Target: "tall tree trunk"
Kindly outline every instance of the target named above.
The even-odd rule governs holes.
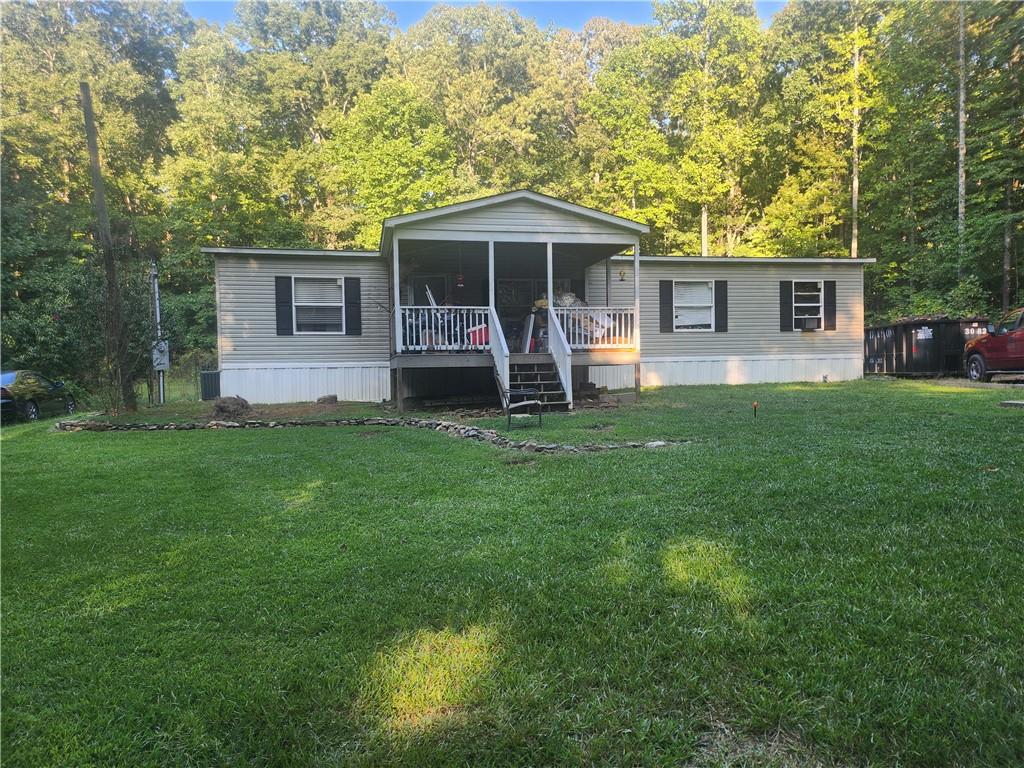
[[[959,22],[958,38],[959,44],[959,83],[958,116],[958,206],[957,210],[958,220],[958,256],[957,273],[959,279],[964,276],[966,190],[966,77],[965,42],[965,5],[964,0],[958,1]]]
[[[701,206],[701,229],[700,233],[701,237],[701,256],[706,258],[709,254],[708,241],[708,207],[706,204]]]
[[[705,18],[704,25],[704,46],[702,52],[702,71],[703,75],[702,104],[702,136],[706,136],[708,107],[707,98],[707,91],[709,87],[710,71],[709,51],[711,42],[710,27]],[[708,257],[709,253],[708,234],[708,203],[703,203],[701,207],[701,229],[700,233],[701,243],[701,257]]]
[[[100,166],[97,135],[89,83],[82,81],[80,85],[84,124],[90,161],[91,178],[93,190],[93,201],[96,214],[96,226],[104,268],[105,280],[105,308],[106,312],[105,347],[111,369],[113,384],[125,409],[133,412],[137,407],[133,382],[125,371],[123,330],[121,313],[122,305],[117,274],[117,268]]]
[[[859,99],[859,72],[860,60],[859,37],[859,15],[856,3],[854,3],[853,77],[852,112],[852,168],[851,191],[851,235],[850,254],[853,259],[858,258],[859,213],[859,145],[860,112]]]
[[[1011,200],[1013,188],[1013,181],[1008,179],[1005,190],[1005,197],[1006,215],[1004,221],[1003,252],[1002,279],[1002,309],[1004,313],[1010,309],[1011,285],[1011,263],[1013,220]]]

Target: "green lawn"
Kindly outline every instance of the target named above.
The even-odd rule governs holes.
[[[1024,759],[1024,412],[996,407],[1013,392],[871,380],[846,384],[676,388],[646,393],[640,406],[548,418],[540,431],[516,432],[558,442],[670,438],[694,442],[660,450],[545,456],[503,450],[426,431],[383,427],[132,433],[53,433],[43,423],[2,429],[3,753],[9,765],[679,765],[1014,765]]]

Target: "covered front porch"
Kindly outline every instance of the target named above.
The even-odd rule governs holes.
[[[621,364],[639,361],[639,233],[648,229],[641,224],[523,191],[387,220],[381,249],[390,259],[395,301],[393,308],[392,366],[397,372],[398,401],[403,399],[403,373],[406,369],[491,367],[499,390],[523,383],[526,370],[534,373],[539,384],[548,366],[557,379],[566,406],[572,408],[574,371],[591,364]],[[611,281],[626,279],[617,273],[610,258],[631,251],[634,259],[632,305],[613,305]]]

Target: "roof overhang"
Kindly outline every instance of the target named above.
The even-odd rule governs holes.
[[[381,256],[379,251],[355,250],[303,249],[246,247],[201,247],[200,252],[215,255],[285,256],[302,257],[351,257],[374,258]]]
[[[747,264],[764,263],[776,265],[781,264],[823,264],[856,266],[876,263],[876,259],[870,258],[861,259],[845,258],[806,258],[784,257],[711,257],[689,256],[645,256],[641,255],[640,260],[644,262],[683,263],[743,263]],[[615,260],[633,261],[633,257],[625,255],[611,257]]]

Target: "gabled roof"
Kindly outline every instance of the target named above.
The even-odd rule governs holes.
[[[625,218],[606,213],[528,190],[517,190],[412,213],[390,217],[384,220],[383,228],[385,232],[395,227],[434,218],[498,205],[512,201],[525,200],[582,217],[599,221],[641,234],[648,234],[650,229],[647,225]]]

